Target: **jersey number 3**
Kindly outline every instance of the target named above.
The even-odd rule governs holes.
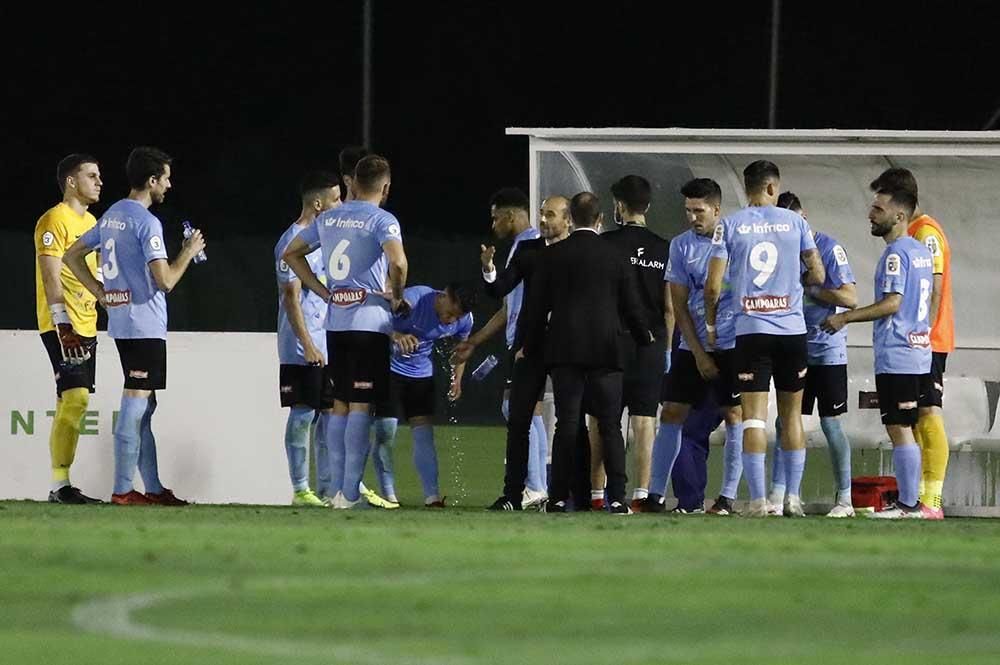
[[[341,280],[346,278],[350,271],[350,260],[346,253],[347,248],[350,244],[349,240],[343,238],[335,247],[329,258],[328,269],[328,274],[332,280]]]
[[[115,243],[115,238],[108,238],[104,245],[106,261],[103,265],[103,277],[107,279],[113,279],[117,277],[119,273],[119,268],[117,262]]]
[[[776,246],[771,242],[765,241],[757,244],[752,248],[749,255],[749,259],[752,269],[758,271],[758,275],[752,280],[757,287],[763,287],[773,274],[778,260],[778,251]]]

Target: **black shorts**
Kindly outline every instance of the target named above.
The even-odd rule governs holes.
[[[435,386],[433,377],[413,378],[404,376],[395,372],[390,372],[389,391],[389,397],[375,405],[374,414],[376,418],[395,418],[403,420],[424,416],[430,417],[434,415],[435,409]]]
[[[279,371],[279,388],[281,407],[289,407],[303,405],[319,410],[332,408],[334,399],[333,388],[333,382],[329,366],[286,364],[281,364]]]
[[[389,397],[389,384],[391,341],[388,335],[366,331],[327,331],[328,356],[330,363],[333,382],[334,398],[339,401],[374,404]]]
[[[802,403],[802,415],[810,415],[814,412],[814,403],[818,403],[819,417],[830,417],[842,415],[847,412],[848,386],[847,364],[837,365],[809,365]]]
[[[115,342],[118,350],[124,377],[124,388],[136,390],[160,390],[166,388],[166,340],[154,338],[142,339],[116,339]]]
[[[895,425],[912,427],[918,422],[918,407],[921,396],[927,389],[931,382],[929,374],[920,375],[914,374],[876,374],[876,384],[881,420],[884,425]]]
[[[742,392],[768,392],[773,375],[775,389],[784,392],[796,392],[804,389],[806,381],[808,356],[806,334],[795,335],[749,334],[737,336],[735,349],[736,357],[737,385]]]
[[[674,352],[670,372],[663,377],[661,389],[661,401],[692,405],[697,409],[704,401],[711,388],[718,406],[731,407],[740,405],[740,390],[737,384],[735,368],[735,353],[731,350],[717,351],[710,353],[719,370],[719,378],[708,383],[699,373],[694,355],[691,351],[679,349]]]
[[[639,346],[630,338],[623,341],[622,346],[625,352],[622,393],[623,409],[627,408],[630,416],[641,416],[656,417],[658,405],[657,397],[664,376],[666,341],[661,334],[652,345]]]
[[[61,397],[64,391],[77,388],[87,388],[90,393],[95,393],[97,342],[96,338],[81,337],[82,341],[91,354],[89,359],[82,364],[74,365],[64,363],[57,333],[53,331],[48,331],[40,335],[53,369],[56,386],[57,397]]]
[[[930,372],[926,390],[921,395],[919,403],[919,407],[942,407],[943,403],[944,380],[944,376],[946,369],[947,353],[933,352]]]

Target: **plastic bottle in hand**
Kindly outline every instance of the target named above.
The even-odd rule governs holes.
[[[490,353],[483,361],[472,373],[472,379],[476,381],[481,381],[498,365],[498,360],[496,356]]]
[[[182,222],[183,232],[184,239],[190,238],[194,231],[194,229],[189,221],[186,220]],[[202,263],[207,261],[207,256],[204,250],[201,250],[193,259],[194,263]]]

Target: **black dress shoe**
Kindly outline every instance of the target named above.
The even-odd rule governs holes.
[[[625,503],[618,501],[613,501],[608,508],[608,512],[613,514],[624,515],[628,515],[632,514],[631,508]]]
[[[104,502],[101,500],[89,497],[83,494],[78,488],[71,486],[64,486],[55,491],[51,491],[48,496],[48,502],[53,503],[78,505],[89,504],[99,504]]]
[[[505,496],[500,496],[494,503],[487,507],[487,510],[492,511],[521,511],[522,509],[521,501],[512,501]]]

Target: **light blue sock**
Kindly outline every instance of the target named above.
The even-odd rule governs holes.
[[[503,398],[501,406],[501,412],[505,422],[509,420],[509,398]]]
[[[412,428],[413,446],[413,460],[423,486],[424,498],[439,497],[438,472],[438,464],[434,439],[433,425],[420,425]]]
[[[141,426],[143,417],[148,407],[148,399],[139,397],[127,397],[123,396],[117,421],[114,430],[114,445],[115,467],[114,494],[126,494],[133,490],[133,479],[140,452]]]
[[[527,460],[527,474],[525,480],[525,487],[535,492],[544,491],[545,486],[544,477],[544,465],[540,466],[538,462],[539,461],[538,450],[541,444],[537,429],[534,425],[533,419],[529,427],[529,448]]]
[[[373,461],[379,485],[382,492],[382,496],[388,499],[395,496],[393,458],[393,450],[399,421],[395,418],[377,418],[374,423],[374,442]]]
[[[843,496],[850,497],[851,487],[851,450],[849,441],[843,431],[839,417],[826,417],[819,420],[828,443],[828,447],[838,492],[838,500]]]
[[[328,420],[321,411],[316,417],[313,435],[313,442],[315,453],[316,479],[316,493],[322,497],[330,496],[329,492],[330,478],[329,451],[326,429]]]
[[[140,426],[140,445],[138,463],[138,469],[144,485],[145,493],[160,494],[164,491],[158,475],[158,464],[155,438],[151,428],[151,419],[157,407],[156,393],[152,393],[148,400],[148,405]]]
[[[914,443],[911,443],[893,447],[893,461],[895,476],[897,481],[899,502],[909,507],[915,506],[919,500],[919,484],[922,473],[921,451],[918,445]]]
[[[787,477],[786,468],[784,461],[784,452],[781,448],[781,421],[779,417],[775,422],[776,431],[773,449],[771,484],[771,490],[772,494],[779,495],[783,500],[786,490]]]
[[[749,489],[751,500],[756,500],[763,499],[766,493],[765,468],[765,453],[749,453],[743,452],[743,471],[746,478]]]
[[[343,483],[342,491],[345,498],[349,501],[357,501],[360,497],[360,484],[362,480],[370,446],[370,435],[371,417],[367,412],[353,411],[348,414],[344,438],[345,448]]]
[[[727,425],[724,452],[724,463],[722,489],[720,493],[724,497],[731,499],[736,499],[740,480],[742,475],[742,444],[743,428],[742,423]]]
[[[539,415],[535,415],[532,420],[532,429],[536,431],[538,443],[536,452],[537,456],[537,462],[542,491],[548,493],[547,474],[548,438],[543,417]]]
[[[782,457],[784,461],[786,477],[786,491],[787,495],[800,496],[801,483],[806,457],[806,449],[790,450],[782,450]]]
[[[297,492],[309,489],[308,478],[308,452],[309,434],[314,412],[312,408],[304,406],[295,406],[290,409],[286,423],[284,442],[290,479],[293,491]]]
[[[325,414],[324,416],[327,420],[325,431],[328,445],[329,467],[329,483],[327,496],[332,497],[343,490],[343,484],[345,472],[345,438],[348,416]]]
[[[651,473],[649,490],[650,494],[656,494],[662,496],[666,495],[666,486],[674,464],[680,451],[683,425],[661,423],[654,440],[651,461]]]

